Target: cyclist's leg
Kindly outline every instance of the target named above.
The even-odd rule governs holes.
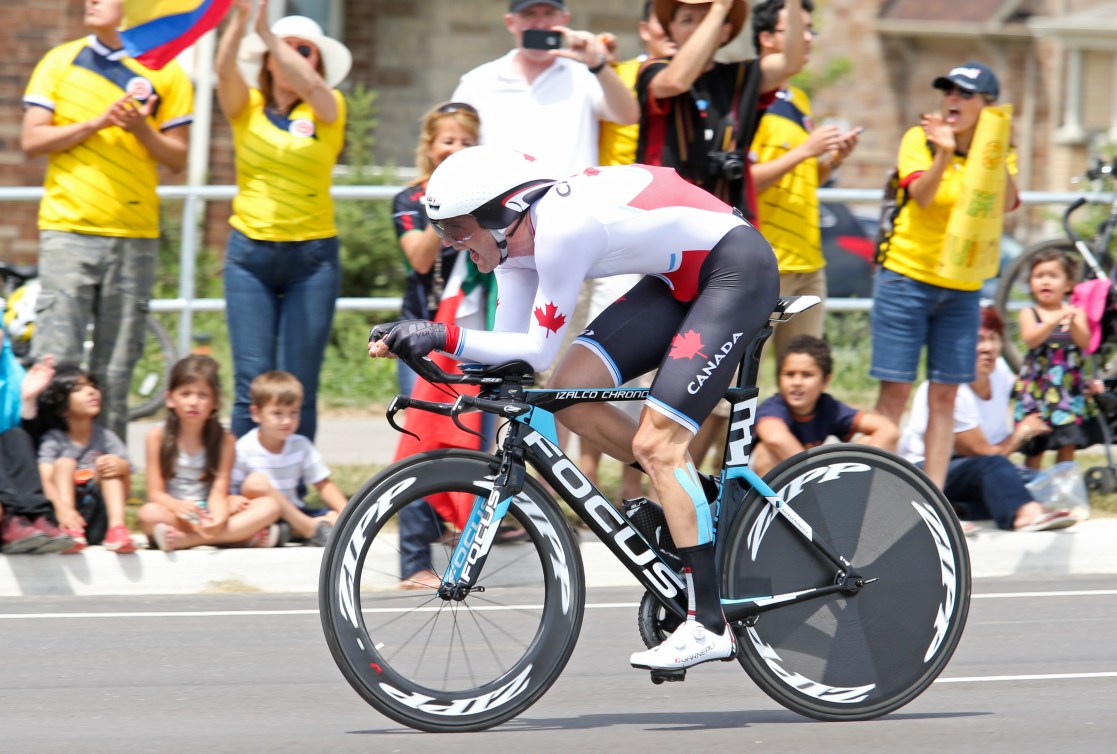
[[[765,325],[778,298],[778,270],[771,248],[754,228],[743,226],[726,235],[711,251],[700,269],[698,293],[661,364],[647,403],[651,410],[645,412],[634,440],[634,454],[648,474],[663,506],[668,525],[683,562],[690,600],[688,620],[661,647],[633,655],[632,663],[640,667],[677,668],[733,655],[733,643],[721,610],[714,555],[713,529],[707,500],[686,448],[703,419],[726,392],[754,334]],[[699,624],[710,633],[697,629]]]
[[[622,298],[605,309],[575,340],[560,361],[549,381],[549,387],[557,389],[610,386],[616,387],[655,368],[661,360],[687,311],[687,305],[673,299],[665,282],[650,276],[644,278]],[[605,453],[626,463],[633,462],[632,440],[636,430],[636,421],[622,410],[605,402],[575,404],[557,414],[557,418],[579,436],[587,438]],[[639,328],[638,337],[632,334],[636,322]]]

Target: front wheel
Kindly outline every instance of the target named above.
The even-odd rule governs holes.
[[[336,523],[323,558],[319,594],[321,620],[328,645],[344,677],[371,706],[403,725],[431,732],[484,730],[512,718],[533,704],[558,677],[572,653],[580,630],[585,598],[584,574],[576,539],[560,508],[536,480],[529,476],[521,493],[513,499],[505,521],[519,523],[528,533],[527,541],[493,546],[473,591],[461,601],[440,599],[436,587],[401,581],[401,530],[419,534],[419,550],[429,551],[434,572],[443,575],[459,538],[425,501],[457,496],[458,502],[488,498],[497,469],[495,457],[471,451],[447,450],[420,454],[392,465],[370,480],[352,499]],[[415,534],[411,535],[402,549],[415,554]]]
[[[946,499],[922,472],[895,455],[866,446],[828,445],[792,457],[770,472],[765,481],[805,522],[807,535],[827,545],[850,562],[863,587],[776,608],[738,626],[739,661],[763,691],[785,707],[812,718],[831,721],[873,719],[902,707],[924,691],[946,666],[962,634],[968,613],[971,579],[968,553],[958,520]],[[749,492],[730,528],[723,567],[723,601],[793,593],[834,584],[840,571],[756,491]]]

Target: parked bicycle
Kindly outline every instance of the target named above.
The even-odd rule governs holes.
[[[1075,260],[1083,275],[1108,281],[1114,270],[1114,259],[1110,248],[1117,225],[1117,193],[1115,193],[1106,216],[1099,224],[1093,237],[1087,242],[1078,235],[1071,223],[1071,216],[1089,201],[1081,196],[1063,212],[1062,222],[1066,238],[1048,239],[1029,246],[1008,268],[999,282],[995,299],[995,306],[1006,322],[1006,334],[1002,354],[1014,372],[1018,370],[1023,356],[1027,350],[1019,334],[1018,310],[1031,305],[1029,278],[1033,260],[1038,254],[1054,249]],[[1112,185],[1112,180],[1117,173],[1117,157],[1110,162],[1099,161],[1080,179]],[[1117,377],[1117,343],[1103,343],[1099,353],[1098,363],[1103,377]]]
[[[425,358],[408,363],[427,379],[446,385],[480,385],[479,396],[458,395],[443,404],[397,396],[387,411],[390,425],[399,410],[428,411],[453,417],[475,409],[510,420],[495,455],[465,450],[429,451],[394,463],[366,483],[339,517],[322,562],[319,608],[327,643],[344,677],[371,706],[399,723],[428,732],[482,730],[512,719],[540,698],[561,673],[579,637],[587,582],[577,538],[552,489],[646,590],[637,610],[640,636],[648,647],[656,646],[686,618],[687,599],[661,510],[652,503],[634,506],[631,518],[620,513],[558,447],[553,412],[583,401],[644,400],[648,389],[532,390],[532,367],[519,361],[492,367],[463,366],[463,374],[448,375]],[[763,691],[789,709],[819,720],[866,720],[897,710],[923,692],[946,666],[963,632],[970,600],[970,565],[959,522],[945,498],[923,473],[898,456],[869,447],[841,444],[818,447],[787,460],[762,479],[749,470],[761,347],[777,323],[818,302],[816,297],[782,298],[770,321],[746,350],[737,384],[726,392],[733,409],[714,514],[723,610],[738,640],[738,661]],[[435,494],[463,494],[473,507],[464,529],[433,538],[431,548],[443,583],[430,590],[398,590],[400,511]],[[493,548],[495,533],[507,516],[529,533],[525,542]],[[682,681],[687,671],[652,671],[652,682]]]
[[[171,369],[177,359],[177,350],[169,333],[154,315],[148,314],[146,318],[146,330],[142,355],[133,373],[128,405],[128,418],[135,420],[151,415],[162,407]],[[35,320],[35,305],[38,293],[38,268],[32,265],[14,265],[0,261],[0,311],[11,336],[14,353],[25,362],[29,359]],[[90,324],[84,346],[83,361],[87,362],[92,349],[92,324]]]

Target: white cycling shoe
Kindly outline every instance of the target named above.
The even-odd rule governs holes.
[[[652,670],[673,670],[684,669],[701,663],[718,660],[726,661],[734,658],[736,653],[736,645],[732,631],[727,625],[721,634],[713,633],[696,620],[686,620],[657,647],[641,652],[632,653],[629,663],[636,668]]]

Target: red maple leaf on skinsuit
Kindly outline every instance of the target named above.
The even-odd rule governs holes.
[[[547,330],[557,333],[560,328],[566,323],[566,315],[558,313],[557,307],[553,302],[549,302],[543,309],[537,307],[532,311],[538,323]]]
[[[677,335],[673,338],[669,354],[673,359],[692,358],[696,355],[704,359],[709,358],[699,350],[705,346],[703,346],[700,335],[694,330],[689,330],[688,332]]]

